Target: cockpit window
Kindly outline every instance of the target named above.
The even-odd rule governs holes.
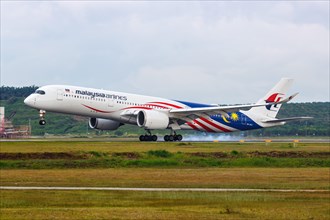
[[[46,94],[45,93],[45,91],[41,90],[36,90],[35,93],[42,95]]]

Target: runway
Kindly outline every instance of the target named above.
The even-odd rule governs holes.
[[[330,190],[326,190],[304,189],[247,189],[215,188],[137,188],[115,187],[36,187],[4,186],[0,186],[0,190],[42,190],[75,191],[83,190],[92,191],[138,191],[161,192],[216,192],[321,192],[330,193]]]
[[[219,143],[217,142],[224,143],[241,143],[241,141],[248,143],[264,143],[265,139],[270,140],[274,143],[291,143],[295,140],[298,139],[300,143],[329,143],[330,140],[326,138],[307,138],[299,137],[295,138],[273,138],[275,139],[269,138],[248,138],[244,139],[240,138],[225,139],[219,138],[210,138],[206,139],[200,138],[189,138],[183,139],[182,143],[207,143],[214,142]],[[82,142],[80,141],[87,142],[134,142],[141,143],[137,138],[111,138],[113,139],[107,138],[71,138],[65,137],[49,138],[45,138],[39,137],[41,138],[18,139],[0,139],[0,142]],[[160,136],[158,142],[147,142],[152,143],[164,142]],[[175,143],[174,141],[169,143]]]

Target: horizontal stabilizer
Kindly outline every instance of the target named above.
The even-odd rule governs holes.
[[[291,101],[294,97],[298,95],[300,93],[296,93],[292,95],[285,99],[278,103],[285,103]]]
[[[290,118],[277,119],[265,120],[261,121],[264,123],[271,123],[284,122],[293,121],[302,120],[306,120],[314,118],[312,117],[294,117]]]

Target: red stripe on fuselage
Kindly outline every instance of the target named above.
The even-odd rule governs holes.
[[[147,103],[149,104],[146,104],[146,105],[160,108],[164,109],[168,109],[168,107],[154,104]]]
[[[200,117],[200,119],[209,124],[215,127],[216,128],[217,128],[225,132],[231,132],[231,131],[218,125],[207,119],[203,117]]]
[[[195,130],[199,130],[196,126],[189,122],[186,122],[187,124],[188,125]]]
[[[194,122],[206,130],[206,131],[211,132],[216,132],[212,130],[212,129],[201,123],[196,120],[194,120]]]
[[[141,109],[150,110],[153,108],[138,106],[135,106],[131,107],[127,107],[120,110],[133,109],[135,108],[136,109]]]
[[[88,108],[97,112],[104,113],[113,113],[110,111],[105,111],[94,108],[83,104],[82,105]]]
[[[163,102],[149,102],[152,103],[161,104],[169,106],[180,109],[184,107],[182,107],[172,104]]]

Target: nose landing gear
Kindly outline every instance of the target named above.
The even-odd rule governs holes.
[[[44,110],[39,110],[39,114],[40,120],[39,121],[39,125],[46,125],[46,122],[45,117],[46,111]]]

